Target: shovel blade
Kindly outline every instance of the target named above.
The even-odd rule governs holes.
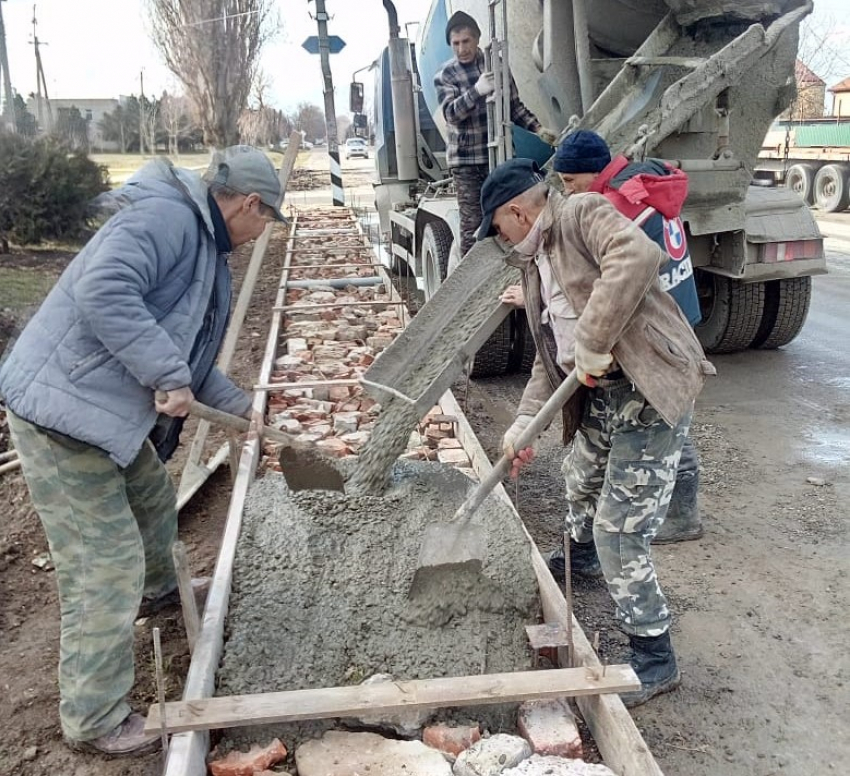
[[[417,568],[476,564],[479,571],[486,555],[487,541],[487,533],[484,526],[467,523],[432,523],[425,527]]]
[[[289,488],[294,491],[307,490],[332,490],[344,492],[344,479],[341,472],[323,455],[317,451],[301,449],[297,450],[291,447],[285,446],[280,449],[279,460],[283,474]]]

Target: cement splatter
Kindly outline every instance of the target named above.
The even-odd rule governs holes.
[[[223,658],[218,675],[218,694],[227,695],[355,684],[376,673],[390,673],[397,679],[419,679],[529,669],[532,663],[524,626],[538,619],[538,593],[527,541],[511,509],[494,497],[486,501],[473,518],[488,528],[487,556],[479,579],[459,583],[447,575],[439,592],[445,604],[439,612],[429,605],[418,610],[409,598],[423,531],[432,520],[450,520],[474,483],[456,469],[432,462],[397,462],[384,496],[355,496],[326,491],[289,491],[282,476],[269,474],[253,484],[246,503],[234,573]],[[338,723],[333,721],[232,730],[232,741],[247,742],[277,734],[289,747]],[[513,707],[478,707],[473,714],[495,730],[513,725]]]

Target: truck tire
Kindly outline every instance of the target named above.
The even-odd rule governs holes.
[[[838,212],[846,209],[850,200],[850,181],[848,181],[848,171],[844,165],[831,165],[822,166],[818,171],[814,183],[814,193],[815,203],[819,209],[825,212]]]
[[[436,221],[426,225],[423,232],[421,257],[422,262],[425,298],[426,302],[431,298],[447,275],[450,252],[453,238],[450,228],[444,223]]]
[[[816,166],[809,164],[802,163],[791,166],[787,171],[785,179],[785,187],[794,190],[803,200],[807,205],[811,206],[814,202],[814,181],[816,174]]]
[[[764,283],[746,283],[702,270],[696,270],[695,274],[703,321],[695,327],[695,332],[707,353],[727,353],[740,351],[749,347],[758,332],[764,313]]]
[[[774,349],[790,343],[799,333],[805,322],[809,308],[811,295],[811,276],[769,281],[764,283],[765,289],[764,311],[761,324],[751,347],[762,349]]]
[[[511,313],[504,319],[500,325],[477,352],[474,358],[471,374],[473,378],[501,376],[508,373],[511,360],[513,339],[513,333],[515,326],[513,320],[515,313]]]
[[[524,374],[530,374],[536,355],[536,347],[528,323],[526,314],[523,309],[517,309],[513,314],[515,322],[513,348],[509,371]]]

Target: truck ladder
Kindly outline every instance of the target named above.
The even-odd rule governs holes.
[[[488,149],[489,165],[491,170],[501,163],[513,157],[513,148],[511,114],[511,78],[509,64],[507,33],[507,9],[505,0],[488,0],[488,6],[490,39],[485,49],[485,70],[493,72],[495,89],[486,99],[488,131]],[[501,25],[497,25],[497,12],[501,19]],[[501,26],[502,38],[498,33],[498,26]]]

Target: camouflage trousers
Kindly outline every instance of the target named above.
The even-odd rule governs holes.
[[[673,428],[668,426],[627,379],[614,381],[600,381],[600,387],[591,390],[580,426],[562,468],[566,483],[568,507],[566,526],[574,541],[584,543],[594,540],[609,592],[616,606],[616,615],[622,629],[628,634],[646,637],[662,635],[668,628],[672,617],[659,584],[652,559],[650,543],[664,519],[674,486],[682,444],[688,433],[692,410]]]
[[[489,172],[489,165],[466,165],[452,168],[451,172],[454,180],[458,204],[460,235],[461,240],[460,251],[461,257],[465,256],[476,241],[476,232],[481,223],[482,215],[480,200],[481,187]]]
[[[128,468],[119,468],[103,450],[36,426],[8,412],[9,425],[34,506],[44,527],[56,572],[61,620],[59,669],[60,717],[64,736],[74,740],[90,740],[111,731],[131,712],[125,699],[134,682],[134,624],[143,595],[155,598],[177,587],[171,551],[177,532],[176,495],[169,475],[148,441]]]

